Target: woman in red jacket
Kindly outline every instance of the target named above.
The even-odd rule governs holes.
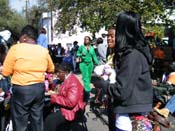
[[[57,76],[62,83],[60,86],[59,90],[59,94],[52,94],[51,97],[51,103],[54,104],[58,105],[60,108],[58,111],[51,114],[46,118],[45,122],[45,126],[44,130],[47,131],[55,131],[59,129],[59,126],[67,121],[71,121],[75,119],[75,114],[80,110],[84,110],[85,106],[85,103],[83,99],[84,94],[84,89],[82,85],[75,75],[72,72],[71,74],[72,68],[72,66],[68,63],[64,62],[55,67],[55,68],[57,75]]]

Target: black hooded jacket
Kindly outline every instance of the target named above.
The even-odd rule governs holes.
[[[117,63],[116,74],[116,83],[112,84],[108,84],[107,93],[108,91],[109,95],[113,98],[113,100],[114,113],[131,113],[148,112],[152,110],[153,92],[153,91],[151,83],[150,69],[150,65],[152,61],[152,57],[150,54],[148,47],[145,47],[145,49],[141,51],[142,50],[132,49],[127,49],[123,52],[122,53],[116,63]]]

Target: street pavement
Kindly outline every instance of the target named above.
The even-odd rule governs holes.
[[[108,127],[106,122],[107,120],[107,116],[105,114],[101,114],[101,111],[97,112],[97,109],[95,113],[92,111],[90,111],[90,107],[88,104],[86,107],[85,117],[87,118],[87,123],[86,121],[87,126],[87,130],[90,131],[108,131]]]
[[[84,115],[86,119],[87,131],[108,131],[107,120],[106,109],[103,107],[95,109],[91,109],[90,106],[90,104],[87,104],[86,106],[85,113]],[[82,80],[82,76],[80,75],[76,75],[78,79],[79,79],[82,84],[83,84]],[[75,131],[84,131],[86,130],[82,128],[81,130],[80,128]],[[91,87],[94,88],[93,84],[91,84]],[[91,97],[90,95],[91,98],[94,97],[91,93]],[[81,126],[81,123],[80,124]]]
[[[80,123],[78,128],[74,128],[73,131],[109,131],[108,130],[107,122],[108,118],[107,120],[106,109],[104,107],[98,108],[93,110],[93,107],[92,109],[89,103],[86,107],[85,113],[84,115],[86,119],[87,130],[84,127],[83,129]],[[161,127],[161,131],[175,131],[175,117],[171,115],[170,115],[168,119],[168,120],[170,123],[170,128],[164,128],[162,125]],[[82,84],[83,84],[82,80],[82,76],[79,74],[80,75],[76,75],[78,79],[79,79]],[[94,88],[93,84],[91,82],[91,87]],[[91,98],[94,97],[91,93]]]

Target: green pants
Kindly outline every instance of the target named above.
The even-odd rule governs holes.
[[[92,62],[91,63],[87,63],[81,62],[83,63],[80,63],[79,67],[81,72],[84,85],[84,88],[86,92],[90,92],[91,90],[90,84],[91,80],[91,77],[94,66]]]

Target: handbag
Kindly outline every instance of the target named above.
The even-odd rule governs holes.
[[[82,58],[79,56],[77,56],[76,59],[76,63],[78,63],[82,62]],[[81,51],[79,52],[82,53],[82,46],[81,46],[77,49]]]
[[[155,111],[151,111],[150,113],[149,111],[148,118],[156,123],[157,123],[165,127],[165,128],[169,128],[170,126],[170,124],[168,120],[160,115],[156,112]]]
[[[151,122],[152,121],[147,118],[147,117],[140,115],[136,116],[138,115],[134,116],[131,117],[132,123],[132,125],[133,129],[131,130],[136,131],[153,131],[153,127]]]

